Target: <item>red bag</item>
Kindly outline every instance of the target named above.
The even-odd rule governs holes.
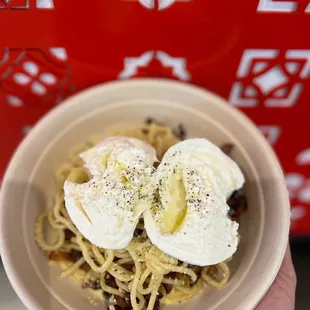
[[[292,233],[296,235],[310,235],[310,133],[308,129],[310,106],[310,42],[308,36],[310,25],[310,1],[246,0],[229,1],[201,0],[95,0],[90,3],[86,1],[40,0],[0,0],[0,118],[1,130],[0,175],[1,177],[12,153],[20,140],[43,114],[69,95],[91,85],[111,80],[146,76],[167,77],[202,86],[228,99],[229,103],[243,110],[258,126],[277,153],[285,171],[292,204]]]

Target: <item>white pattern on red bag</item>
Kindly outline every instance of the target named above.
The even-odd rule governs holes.
[[[65,61],[69,59],[68,58],[67,53],[65,48],[61,47],[52,47],[54,48],[50,48],[49,51],[51,54],[52,55],[56,58],[61,61]]]
[[[289,195],[291,199],[296,199],[301,203],[309,204],[310,202],[310,179],[307,179],[302,175],[298,173],[289,173],[285,175],[286,184],[288,189]]]
[[[296,221],[301,219],[305,217],[307,213],[307,208],[303,206],[293,206],[291,209],[291,219],[292,221]]]
[[[296,104],[304,87],[304,81],[310,77],[310,50],[287,50],[282,57],[279,50],[273,49],[246,49],[243,54],[236,76],[237,81],[233,84],[229,98],[229,102],[233,105],[240,107],[255,107],[261,103],[268,107],[290,107]]]
[[[285,1],[263,0],[259,0],[257,11],[270,12],[293,12],[297,10],[298,4],[296,1]]]
[[[280,137],[281,133],[281,129],[279,126],[271,125],[259,125],[258,128],[265,137],[269,144],[273,146],[277,143]]]
[[[36,7],[42,9],[53,9],[54,7],[54,5],[53,0],[36,0]]]
[[[51,48],[45,51],[40,49],[19,49],[5,48],[2,59],[0,54],[0,75],[1,81],[0,94],[9,105],[13,107],[21,107],[25,103],[33,105],[47,103],[57,104],[60,100],[73,92],[75,88],[72,82],[70,72],[66,62],[67,58],[66,49],[58,47],[56,48]]]
[[[23,105],[24,104],[23,99],[22,101],[19,97],[12,95],[7,95],[6,100],[7,98],[7,102],[10,106],[15,107],[19,107]]]
[[[190,74],[189,73],[186,69],[187,62],[185,58],[173,57],[166,53],[162,51],[157,51],[156,55],[156,59],[161,63],[163,67],[171,67],[173,71],[172,72],[173,76],[176,77],[181,80],[186,81],[190,80],[191,78]]]
[[[146,70],[152,61],[156,60],[161,64],[162,69],[167,68],[171,69],[171,76],[183,81],[189,81],[191,78],[191,76],[187,69],[187,62],[185,58],[179,57],[174,57],[165,52],[161,51],[148,51],[137,57],[124,57],[124,69],[119,73],[118,78],[122,79],[129,78],[133,77],[137,75],[140,68],[145,68]]]
[[[30,0],[0,0],[0,9],[14,9],[18,10],[31,8],[30,7],[31,3]],[[54,9],[54,5],[53,0],[36,0],[36,8],[41,9]]]
[[[30,87],[33,93],[39,95],[43,95],[47,93],[47,89],[45,85],[52,85],[56,83],[57,79],[52,73],[44,73],[40,74],[39,72],[39,68],[34,62],[30,61],[27,61],[23,63],[23,65],[24,73],[14,73],[13,75],[13,79],[16,83],[20,85],[24,85],[31,84],[31,86]]]
[[[301,202],[309,204],[310,202],[310,179],[307,179],[305,182],[304,186],[300,191],[298,194],[298,198]]]
[[[0,10],[3,9],[12,9],[21,10],[28,9],[30,6],[30,0],[3,0],[1,1],[0,2]]]
[[[118,78],[122,79],[129,78],[135,76],[138,72],[138,68],[141,67],[147,67],[154,57],[154,53],[153,51],[149,51],[144,53],[138,57],[126,57],[124,60],[124,68],[122,72],[118,75]]]
[[[290,198],[293,204],[291,208],[291,215],[292,225],[295,225],[295,222],[307,216],[310,208],[305,205],[309,205],[310,201],[310,179],[305,179],[305,177],[298,173],[288,173],[285,177],[286,182]]]
[[[139,2],[145,7],[153,10],[155,9],[162,10],[167,8],[178,2],[190,2],[194,0],[122,0],[124,1]]]
[[[258,12],[271,12],[286,13],[290,13],[295,12],[299,10],[300,4],[298,1],[289,1],[269,0],[259,0],[258,6],[257,9]],[[305,12],[310,12],[310,3],[305,7]]]
[[[296,157],[296,163],[299,165],[309,165],[310,163],[310,148],[308,148],[304,150],[299,153]]]

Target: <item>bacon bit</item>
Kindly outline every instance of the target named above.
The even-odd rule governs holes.
[[[73,261],[71,257],[70,253],[61,251],[56,251],[58,252],[53,251],[51,252],[50,252],[49,256],[49,260],[56,261],[67,261],[71,262]]]
[[[112,295],[112,294],[109,293],[105,291],[103,291],[103,295],[106,300],[109,300]]]
[[[100,281],[99,280],[91,281],[93,280],[89,280],[85,282],[82,286],[83,290],[85,288],[89,288],[94,290],[98,290],[101,289]]]
[[[230,156],[231,153],[234,147],[234,145],[230,143],[226,143],[228,144],[225,144],[220,147],[223,152],[227,155]]]
[[[217,266],[215,265],[213,265],[209,267],[207,273],[210,277],[214,278],[212,279],[216,278],[217,270]]]
[[[171,272],[167,274],[166,278],[174,280],[175,278],[176,280],[177,273],[175,272]]]
[[[174,135],[181,140],[184,140],[186,138],[186,134],[187,134],[186,130],[183,124],[179,124],[177,128],[174,130],[173,131]]]
[[[154,119],[150,117],[148,117],[145,121],[146,124],[149,125],[153,123],[156,123]]]
[[[151,125],[153,123],[160,126],[164,126],[166,124],[157,121],[157,120],[154,119],[150,117],[148,117],[147,119],[146,117],[145,124],[147,125]]]
[[[132,270],[134,266],[134,264],[132,263],[127,263],[120,266],[122,266],[122,267],[129,271],[133,271]]]
[[[72,240],[70,239],[76,235],[70,230],[68,229],[65,229],[65,240]]]
[[[172,291],[173,287],[173,285],[164,283],[163,286],[165,289],[167,294],[168,294]]]
[[[130,295],[131,294],[127,293],[126,292],[124,297],[119,296],[115,296],[115,300],[118,306],[119,306],[123,309],[132,309],[132,307],[130,299]]]
[[[158,168],[158,167],[160,163],[161,162],[155,162],[153,165],[154,168]]]
[[[202,268],[202,267],[195,265],[189,264],[188,267],[189,268],[193,270],[197,275],[201,272]]]
[[[70,251],[72,252],[57,251],[57,252],[54,251],[50,252],[49,256],[49,260],[54,261],[60,261],[75,262],[82,257],[82,253],[78,251],[74,250]],[[87,272],[90,270],[90,266],[86,262],[79,268]]]
[[[241,215],[247,208],[247,201],[246,197],[241,190],[237,190],[239,191],[235,191],[229,199],[228,198],[227,204],[228,204],[230,208],[229,215],[230,216],[232,220],[239,221]]]
[[[164,298],[163,297],[163,296],[159,291],[157,297],[156,295],[156,300],[154,305],[153,310],[159,310],[160,306],[160,299]],[[145,295],[144,297],[148,305],[151,295],[152,294],[147,294],[149,295]],[[171,286],[172,288],[172,285]],[[167,289],[166,290],[167,292]]]
[[[71,257],[74,261],[75,262],[77,261],[83,256],[81,252],[76,250],[72,249],[70,253]]]
[[[142,229],[136,228],[134,232],[134,237],[138,237],[142,235],[143,231]]]
[[[64,261],[75,262],[79,260],[82,256],[82,253],[79,251],[75,250],[71,250],[71,252],[57,251],[58,252],[52,251],[49,255],[49,259],[55,261]]]
[[[88,263],[85,262],[80,268],[81,269],[85,271],[86,272],[90,271],[91,268],[90,267],[88,264]]]
[[[196,281],[192,281],[190,278],[190,283],[189,285],[190,287],[194,286],[197,282],[201,275],[202,267],[194,265],[190,265],[192,264],[188,265],[188,268],[192,269],[195,273],[197,276],[197,277]]]
[[[107,273],[105,277],[105,281],[106,285],[107,285],[113,288],[117,289],[118,287],[117,285],[114,277],[108,273]]]
[[[241,215],[245,210],[244,206],[243,205],[241,206],[236,210],[235,211],[235,215],[231,217],[233,221],[235,221],[239,222]]]
[[[160,308],[160,299],[158,295],[156,298],[156,299],[153,309],[154,310],[159,310]]]
[[[164,296],[160,293],[156,296],[156,300],[154,305],[153,310],[159,310],[160,306],[160,299],[164,298],[162,297]],[[151,296],[151,294],[146,295],[144,296],[145,300],[147,303],[148,304],[150,300]]]

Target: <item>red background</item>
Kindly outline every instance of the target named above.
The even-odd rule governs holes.
[[[38,9],[36,0],[0,0],[0,146],[0,179],[16,145],[41,116],[67,96],[91,85],[117,79],[125,67],[125,58],[132,57],[138,58],[146,52],[152,51],[155,55],[149,63],[137,67],[137,73],[130,76],[161,76],[182,80],[182,76],[176,74],[173,66],[161,63],[156,57],[159,50],[174,58],[181,58],[185,63],[183,67],[187,73],[184,81],[202,86],[226,98],[245,113],[259,126],[268,126],[266,135],[279,157],[288,179],[293,211],[292,233],[296,235],[310,235],[310,174],[309,161],[310,133],[309,129],[310,71],[306,69],[310,61],[310,44],[309,35],[310,23],[309,1],[295,1],[296,7],[292,12],[269,12],[268,6],[263,12],[257,9],[263,1],[255,0],[218,1],[212,0],[180,0],[160,11],[157,2],[153,9],[146,8],[137,0],[102,0],[84,1],[54,0],[54,9]],[[271,91],[265,91],[255,79],[275,69],[279,69],[286,78],[282,83],[273,75],[275,85]],[[299,95],[286,106],[279,104],[273,107],[268,106],[268,98],[276,98],[276,90],[283,90],[282,99],[288,98],[291,88],[298,84],[301,88]],[[256,94],[251,96],[242,90],[236,100],[232,100],[232,91],[236,82],[242,83],[244,89],[250,85]],[[246,53],[254,49],[246,74],[242,76],[238,73]],[[66,50],[65,58],[54,57],[49,49],[54,47],[60,47]],[[257,105],[250,107],[242,106],[242,98],[255,99]],[[276,51],[276,57],[262,57],[260,53],[266,50]],[[254,65],[258,62],[265,62],[265,68],[256,73]],[[290,62],[294,62],[297,69],[292,73],[285,66]],[[25,70],[25,63],[35,63],[34,71]],[[270,136],[269,125],[278,130],[276,137]],[[45,74],[52,75],[54,80],[47,83],[43,78]],[[297,51],[299,58],[288,56],[288,51]],[[17,82],[16,74],[22,74],[24,83]],[[34,83],[39,83],[41,91],[33,91]],[[274,4],[278,0],[265,0]]]

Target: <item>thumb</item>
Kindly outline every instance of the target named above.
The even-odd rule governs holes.
[[[296,280],[296,276],[294,268],[291,257],[290,248],[288,244],[286,251],[281,267],[277,276],[273,284],[268,292],[264,298],[256,309],[257,310],[295,310],[295,300]]]

